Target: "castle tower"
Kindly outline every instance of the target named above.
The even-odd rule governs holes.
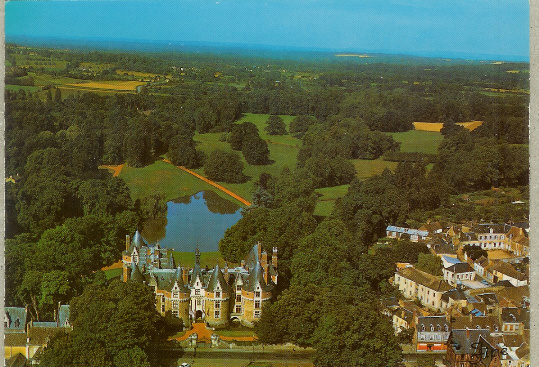
[[[205,321],[212,327],[224,327],[228,325],[230,314],[230,308],[229,306],[231,293],[230,288],[225,279],[218,265],[216,265],[208,283],[205,294],[206,296],[206,308],[205,315],[206,313]]]
[[[254,322],[260,318],[262,306],[271,300],[273,288],[272,283],[268,284],[264,279],[264,271],[258,261],[250,271],[248,278],[242,289],[242,299],[243,307],[241,320],[241,324],[245,326],[252,327],[254,326]]]
[[[190,291],[183,281],[183,272],[181,267],[177,267],[174,277],[171,281],[169,286],[170,296],[170,302],[169,306],[172,311],[173,315],[181,319],[182,319],[184,327],[190,328],[189,308],[190,302]]]

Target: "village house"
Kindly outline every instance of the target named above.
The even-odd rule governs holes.
[[[70,309],[69,305],[59,305],[56,315],[56,321],[38,321],[28,320],[28,314],[26,308],[16,307],[5,307],[4,324],[4,358],[16,360],[30,360],[46,346],[51,336],[61,328],[71,329],[70,314]]]
[[[189,327],[195,320],[202,320],[212,327],[224,327],[231,321],[235,320],[248,327],[253,327],[255,321],[261,317],[262,306],[270,301],[278,278],[277,269],[277,248],[274,247],[271,257],[262,249],[259,243],[255,245],[240,266],[232,268],[216,266],[212,269],[203,269],[200,264],[200,253],[197,247],[195,254],[195,265],[192,270],[175,264],[171,250],[155,245],[149,247],[137,230],[131,241],[130,236],[126,236],[126,249],[123,253],[123,281],[133,281],[145,284],[153,288],[156,296],[156,309],[162,315],[169,311],[175,316],[182,319],[184,327]]]
[[[485,278],[493,283],[505,280],[509,281],[512,285],[516,287],[522,286],[528,284],[528,279],[526,275],[518,271],[510,264],[506,262],[501,260],[493,261],[484,269]]]
[[[458,283],[460,283],[463,281],[473,281],[475,278],[475,273],[474,269],[472,269],[468,263],[464,263],[456,263],[446,268],[444,268],[443,272],[444,280],[448,282],[449,284],[454,286]]]
[[[493,345],[489,335],[490,331],[486,329],[467,329],[453,329],[448,337],[446,354],[444,364],[449,367],[477,367],[481,366],[490,367],[501,367],[499,352],[495,345]]]
[[[503,353],[500,353],[502,367],[530,367],[530,349],[523,336],[519,335],[509,335],[505,334],[496,339],[496,344],[498,348]]]
[[[423,241],[429,238],[429,232],[416,229],[412,229],[403,227],[391,226],[392,225],[386,227],[386,233],[387,237],[391,238],[402,239],[408,239],[412,242],[416,242]]]
[[[525,329],[530,329],[530,311],[522,308],[512,307],[510,308],[502,308],[501,312],[502,330],[504,333],[519,334],[523,334]]]
[[[416,328],[417,334],[417,340],[416,349],[418,352],[429,351],[437,351],[446,350],[446,345],[451,329],[451,324],[446,316],[421,316],[417,318]]]
[[[485,270],[488,265],[489,265],[489,260],[484,256],[480,257],[474,261],[474,270],[476,274],[482,277],[485,277]]]
[[[426,307],[436,310],[442,310],[441,296],[445,293],[453,288],[446,282],[437,278],[437,277],[428,273],[410,267],[402,269],[401,271],[395,273],[395,283],[406,298],[416,298]]]

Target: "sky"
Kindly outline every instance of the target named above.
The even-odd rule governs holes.
[[[110,40],[152,40],[182,42],[224,43],[322,49],[361,52],[371,52],[450,57],[454,56],[495,55],[517,60],[529,60],[529,2],[525,0],[339,0],[332,1],[312,0],[202,0],[138,1],[126,0],[100,1],[81,0],[77,1],[8,1],[5,5],[5,31],[8,42],[10,36],[67,38],[74,39],[99,38]]]

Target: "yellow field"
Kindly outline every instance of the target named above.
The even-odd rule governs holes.
[[[443,123],[418,122],[413,122],[415,130],[423,131],[438,132],[443,128]],[[462,126],[465,128],[471,131],[482,125],[483,121],[471,121],[469,122],[464,122],[458,123],[456,124]]]
[[[134,81],[104,81],[100,82],[90,81],[92,82],[79,83],[67,84],[65,85],[78,88],[82,88],[114,90],[123,91],[135,91],[138,86],[146,84],[144,82]]]
[[[116,70],[116,73],[120,75],[124,75],[126,74],[132,76],[145,78],[148,77],[155,77],[160,75],[158,74],[150,73],[146,72],[142,72],[123,70]]]

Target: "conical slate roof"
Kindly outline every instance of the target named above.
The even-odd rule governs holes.
[[[271,291],[274,287],[270,284],[268,284],[264,281],[263,270],[259,262],[257,262],[254,268],[250,269],[248,278],[246,283],[243,288],[248,291],[254,292],[258,285],[262,291]]]
[[[142,247],[147,245],[141,235],[139,231],[137,230],[134,235],[132,240],[132,244],[138,248],[140,249]]]
[[[131,268],[132,268],[130,280],[139,283],[143,283],[144,281],[144,277],[140,271],[137,265],[133,262]]]
[[[207,286],[206,289],[210,292],[215,292],[216,289],[218,284],[220,284],[221,290],[224,292],[229,292],[230,290],[229,285],[227,284],[221,271],[218,264],[217,264],[214,269]]]
[[[184,293],[188,293],[190,292],[187,286],[184,284],[182,276],[182,271],[181,267],[178,267],[174,273],[173,277],[172,277],[168,287],[167,286],[167,290],[171,291],[177,283],[180,290],[180,292]]]

